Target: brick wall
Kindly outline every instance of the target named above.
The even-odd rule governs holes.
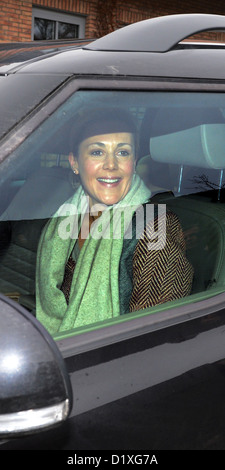
[[[32,6],[51,9],[68,13],[80,14],[86,16],[86,37],[99,37],[123,25],[162,15],[180,13],[202,13],[221,14],[225,15],[225,4],[224,0],[218,0],[212,4],[211,0],[189,0],[188,3],[181,0],[79,0],[0,0],[0,41],[29,41],[31,38],[32,16]],[[204,35],[205,37],[212,36],[212,35]]]
[[[173,14],[192,13],[201,13],[212,14],[225,15],[225,4],[224,0],[218,0],[212,4],[212,0],[189,0],[189,2],[185,2],[181,0],[133,0],[131,3],[130,0],[115,0],[117,3],[117,16],[123,24],[125,24],[143,20],[149,18]],[[225,40],[225,34],[220,32],[215,33],[211,32],[201,33],[201,38],[210,39]]]
[[[29,0],[1,0],[0,5],[0,41],[21,41],[30,40],[31,36],[31,26],[32,6],[32,2]]]

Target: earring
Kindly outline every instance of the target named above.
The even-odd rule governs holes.
[[[76,174],[77,176],[78,172],[77,169],[75,169],[73,170],[74,174]]]

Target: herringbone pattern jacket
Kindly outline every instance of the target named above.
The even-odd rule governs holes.
[[[168,212],[166,216],[166,235],[165,246],[159,250],[153,250],[148,248],[149,241],[152,241],[154,236],[153,229],[156,233],[158,222],[155,218],[155,226],[152,224],[148,224],[145,229],[143,236],[137,243],[133,259],[133,288],[130,303],[130,311],[142,309],[160,304],[189,295],[191,291],[193,276],[193,269],[186,257],[185,248],[185,242],[183,232],[177,216],[173,212]]]
[[[156,218],[154,224],[151,223],[147,224],[142,237],[137,241],[133,256],[133,260],[131,272],[132,281],[131,294],[127,300],[127,307],[124,312],[139,310],[184,297],[190,294],[192,286],[193,274],[193,269],[186,256],[185,248],[185,244],[183,232],[177,216],[171,212],[166,213],[166,235],[165,244],[162,249],[157,250],[149,249],[149,241],[153,241],[154,235],[158,229],[158,221]],[[75,261],[70,257],[66,265],[64,279],[61,288],[68,303],[73,274],[75,266]],[[125,296],[127,291],[126,278],[123,278],[121,293]],[[127,276],[127,285],[131,281]]]

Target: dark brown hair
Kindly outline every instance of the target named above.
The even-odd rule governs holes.
[[[124,132],[128,132],[134,134],[135,148],[135,154],[137,154],[137,133],[135,121],[131,113],[122,109],[118,108],[108,109],[97,109],[90,111],[90,108],[83,117],[79,116],[79,121],[74,122],[71,130],[70,145],[70,151],[77,157],[79,153],[79,147],[82,141],[92,136],[96,135],[112,133]]]

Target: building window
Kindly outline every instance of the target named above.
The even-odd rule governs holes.
[[[74,38],[78,38],[79,36],[79,25],[68,23],[62,22],[58,22],[58,37],[59,39]]]
[[[35,40],[67,39],[72,38],[85,38],[85,17],[68,14],[61,13],[37,8],[33,8],[32,17],[32,39]]]

